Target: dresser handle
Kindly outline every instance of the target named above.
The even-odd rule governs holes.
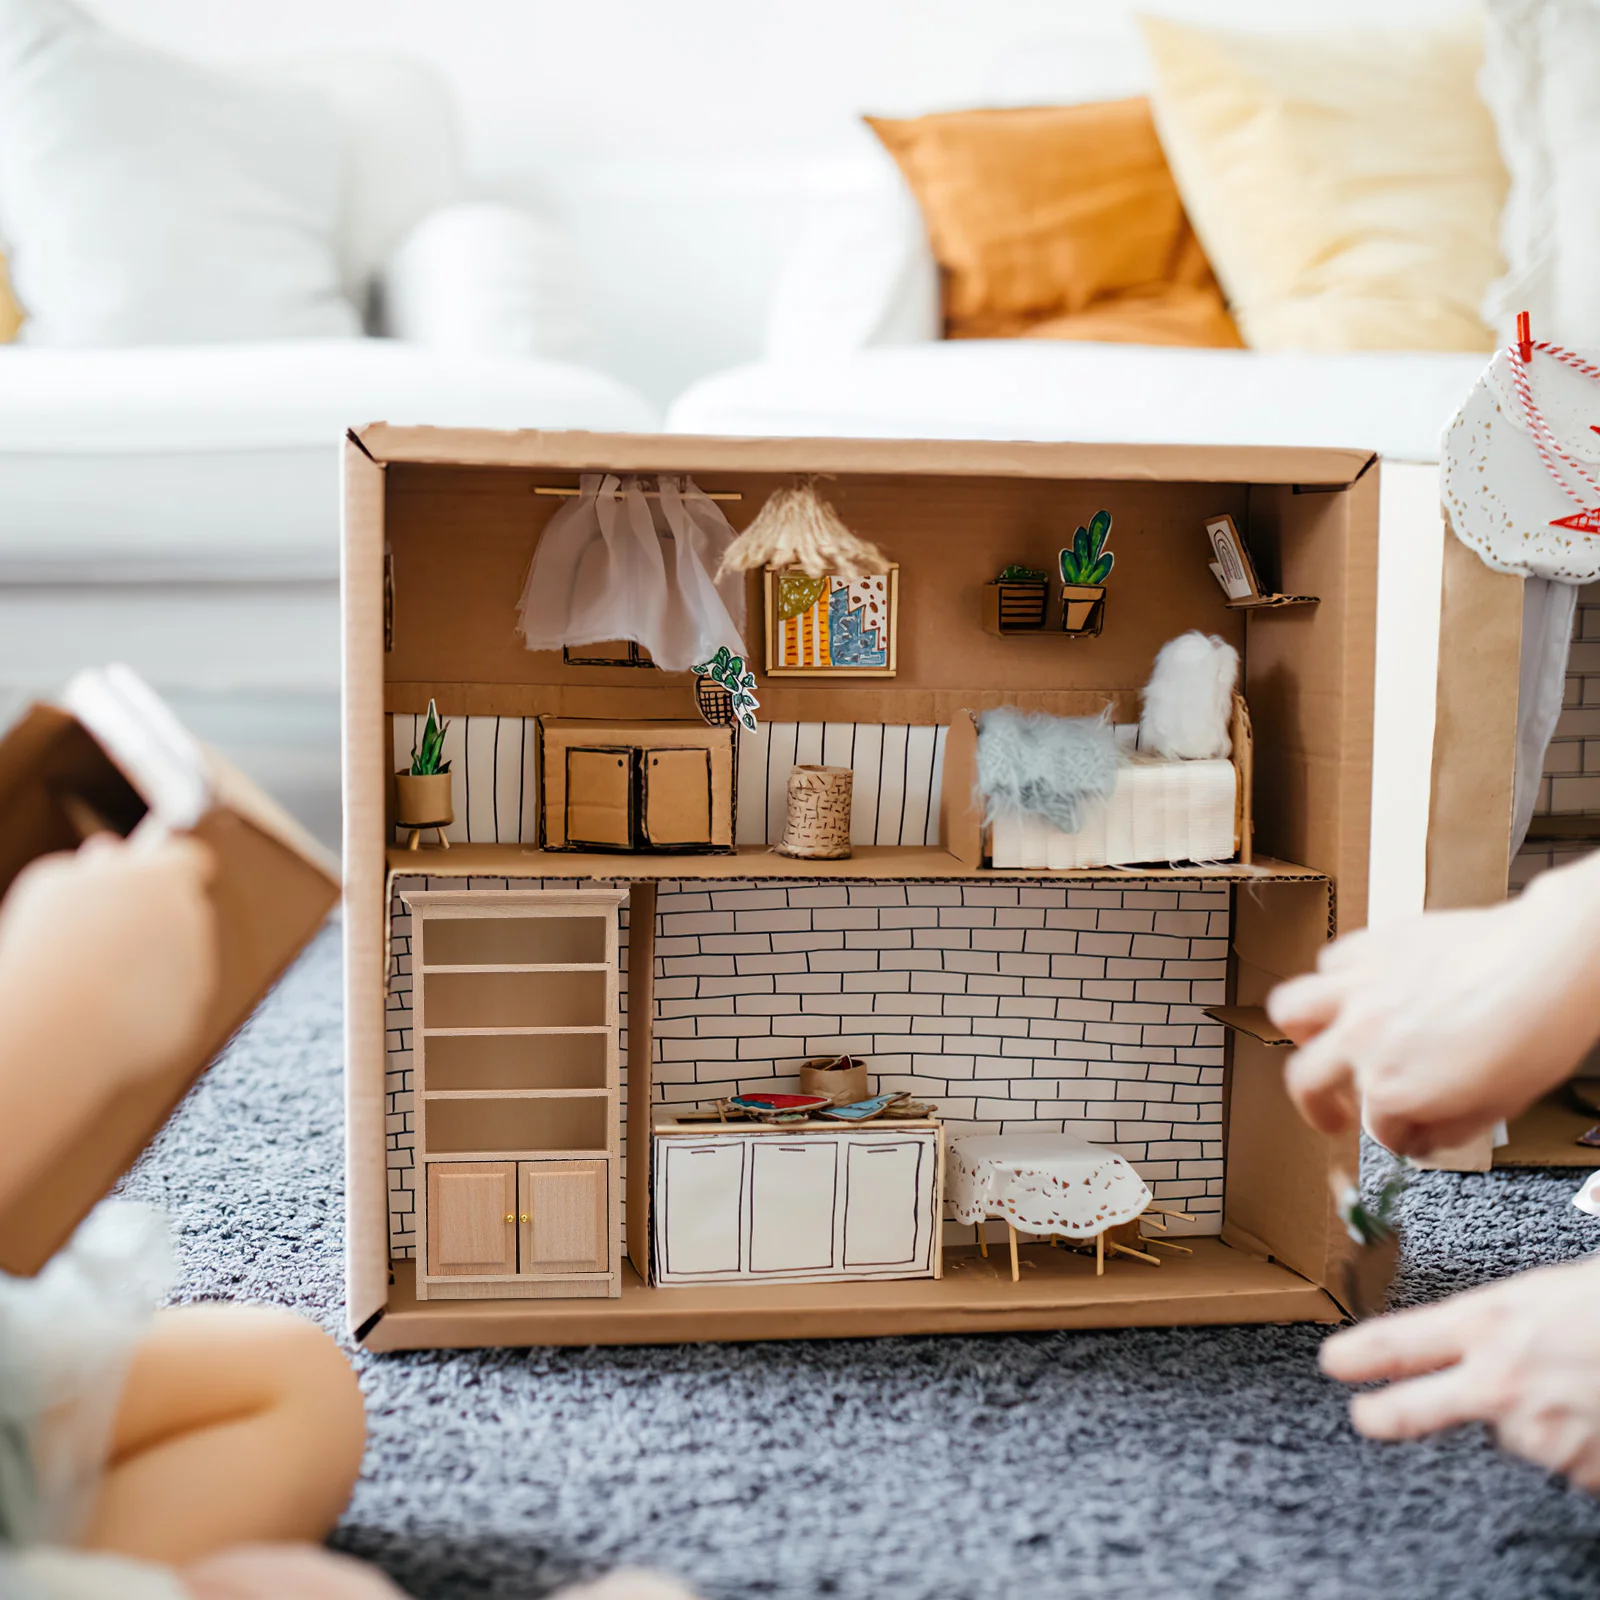
[[[505,1215],[504,1221],[507,1223],[514,1223],[517,1219],[515,1213],[509,1213]]]

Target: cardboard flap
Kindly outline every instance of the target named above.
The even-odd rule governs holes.
[[[219,982],[197,1047],[156,1076],[122,1090],[104,1104],[84,1103],[81,1121],[61,1149],[39,1152],[39,1177],[13,1205],[0,1211],[0,1270],[23,1276],[37,1271],[135,1160],[181,1099],[312,936],[338,896],[338,878],[326,854],[313,844],[306,854],[290,842],[300,830],[247,780],[219,760],[217,800],[192,831],[210,847],[217,865],[211,888],[218,930]],[[34,707],[0,744],[0,818],[5,819],[5,883],[34,857],[78,844],[81,835],[59,802],[62,791],[83,797],[120,832],[126,832],[145,812],[142,799],[80,724],[54,708]]]

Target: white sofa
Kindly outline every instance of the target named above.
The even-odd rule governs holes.
[[[465,205],[453,108],[441,84],[420,65],[353,55],[271,69],[325,94],[344,128],[348,174],[341,257],[344,288],[379,337],[108,349],[0,345],[0,704],[51,691],[83,663],[119,658],[138,668],[208,734],[261,774],[326,836],[337,837],[337,769],[339,444],[347,427],[369,422],[654,431],[660,414],[629,386],[553,356],[576,343],[558,245],[512,208]]]

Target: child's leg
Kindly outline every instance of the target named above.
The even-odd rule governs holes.
[[[83,1542],[87,1547],[181,1565],[233,1544],[272,1541],[318,1541],[327,1535],[347,1503],[361,1464],[365,1431],[362,1398],[350,1367],[334,1342],[312,1324],[287,1312],[263,1307],[197,1306],[161,1312],[135,1355],[120,1402],[106,1475]]]

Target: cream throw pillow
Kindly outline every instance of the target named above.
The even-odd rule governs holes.
[[[1190,216],[1248,345],[1265,350],[1492,349],[1494,337],[1479,315],[1485,289],[1501,269],[1497,227],[1507,182],[1491,119],[1474,88],[1483,45],[1476,27],[1407,32],[1272,35],[1210,30],[1145,17],[1140,23],[1154,64],[1153,106],[1162,141]]]

